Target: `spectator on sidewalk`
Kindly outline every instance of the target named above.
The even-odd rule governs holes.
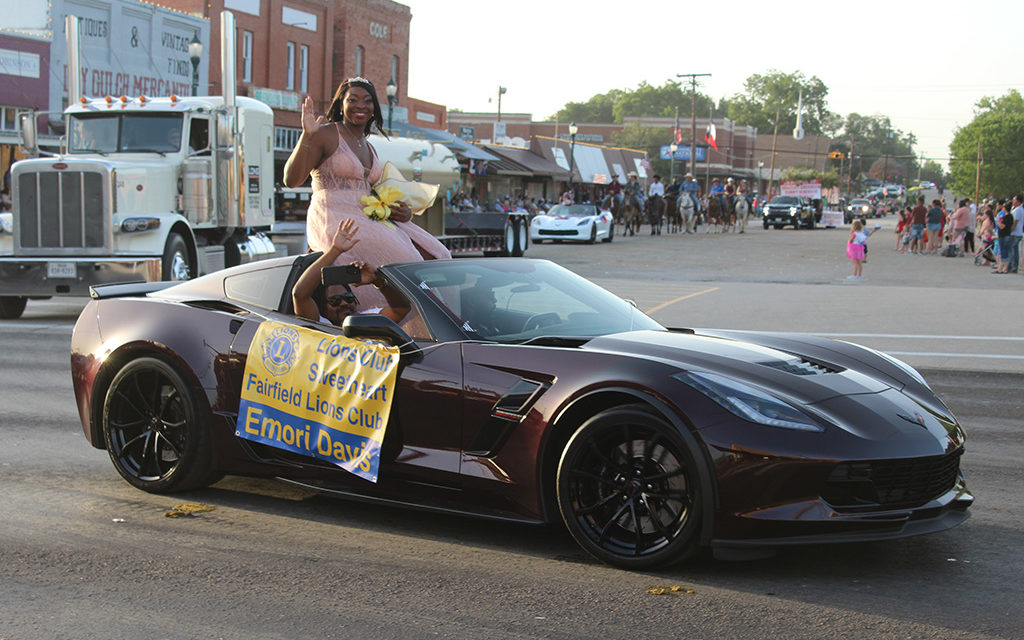
[[[1008,272],[1013,273],[1017,273],[1021,262],[1020,253],[1020,248],[1022,237],[1024,237],[1024,205],[1024,195],[1019,193],[1013,196],[1011,212],[1014,220],[1014,225],[1010,235],[1010,259]]]

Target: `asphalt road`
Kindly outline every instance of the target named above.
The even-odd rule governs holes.
[[[948,532],[893,542],[793,549],[760,561],[726,562],[707,559],[664,572],[630,573],[592,562],[561,529],[500,524],[327,499],[279,483],[230,477],[208,489],[180,496],[157,496],[134,490],[117,475],[104,452],[91,449],[82,437],[68,375],[69,332],[82,300],[31,302],[23,320],[0,322],[5,349],[0,352],[0,513],[0,640],[51,638],[665,638],[1023,638],[1024,511],[1022,422],[1024,350],[1011,327],[1024,310],[1024,276],[993,276],[963,259],[893,255],[891,233],[873,238],[864,282],[846,282],[845,230],[767,231],[757,228],[741,236],[644,236],[591,246],[547,245],[531,249],[528,256],[555,260],[634,300],[664,324],[816,332],[842,336],[897,353],[920,368],[968,430],[968,452],[962,465],[977,499],[970,520]],[[173,506],[194,501],[214,508],[195,517],[165,518]],[[681,587],[664,596],[647,592],[650,587]]]

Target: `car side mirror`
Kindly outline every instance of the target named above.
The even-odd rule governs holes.
[[[360,315],[350,315],[343,320],[342,329],[343,335],[349,338],[381,340],[398,347],[402,356],[418,355],[419,351],[408,334],[397,324],[388,317],[378,314],[362,314]]]

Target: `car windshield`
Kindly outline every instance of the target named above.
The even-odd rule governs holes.
[[[775,205],[799,205],[800,201],[798,197],[792,196],[777,196],[771,200],[770,204]]]
[[[856,199],[851,201],[851,204],[857,206],[866,205],[870,205],[870,201],[869,201],[865,199]]]
[[[180,151],[182,147],[183,114],[140,114],[132,113],[110,114],[104,113],[96,115],[88,114],[72,116],[68,149],[70,153],[167,153]]]
[[[486,339],[503,342],[520,342],[542,337],[590,337],[640,329],[665,329],[633,305],[572,272],[550,262],[541,260],[492,258],[485,260],[428,261],[394,266],[420,290],[427,293],[465,330]]]
[[[577,204],[572,205],[554,205],[546,214],[552,216],[580,217],[594,215],[596,214],[595,208],[591,205]]]

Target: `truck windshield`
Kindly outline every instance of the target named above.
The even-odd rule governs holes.
[[[72,116],[68,149],[70,153],[134,153],[145,152],[158,153],[179,152],[182,146],[183,114],[148,114],[122,113],[120,114],[82,115]]]

